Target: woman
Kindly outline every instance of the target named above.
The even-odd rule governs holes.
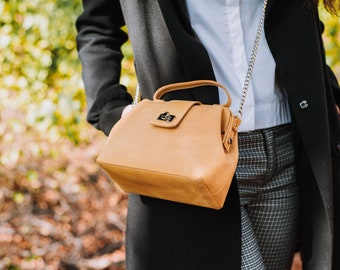
[[[229,269],[289,269],[293,255],[299,240],[305,269],[339,269],[339,235],[334,229],[339,225],[338,197],[332,195],[340,192],[340,122],[336,107],[340,102],[340,90],[334,74],[326,65],[321,35],[323,27],[319,20],[315,0],[269,0],[265,16],[264,31],[259,48],[251,86],[248,94],[239,135],[240,158],[238,167],[224,207],[217,211],[136,195],[129,195],[128,221],[126,234],[127,270],[166,269],[172,270]],[[155,90],[163,85],[176,82],[203,79],[217,80],[226,85],[232,95],[235,107],[237,106],[253,40],[260,17],[263,4],[262,0],[251,1],[147,0],[140,1],[128,0],[83,0],[84,11],[77,21],[78,34],[77,39],[88,103],[88,121],[106,134],[119,119],[131,110],[132,99],[123,85],[119,84],[122,54],[119,47],[127,40],[127,36],[120,28],[126,24],[133,48],[137,75],[142,97],[151,99]],[[167,95],[168,99],[196,99],[208,104],[223,102],[223,97],[215,87],[182,91]],[[335,8],[333,1],[325,1],[329,8]]]

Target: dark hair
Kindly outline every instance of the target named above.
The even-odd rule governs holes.
[[[340,1],[338,0],[323,0],[323,3],[326,10],[331,13],[336,15],[340,9]],[[319,0],[306,0],[307,4],[311,7],[317,7],[319,2]]]

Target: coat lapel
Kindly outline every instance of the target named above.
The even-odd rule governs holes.
[[[164,17],[169,32],[175,46],[184,70],[186,79],[187,81],[194,80],[201,80],[203,79],[216,80],[208,53],[204,47],[195,36],[194,32],[191,27],[189,17],[186,9],[184,0],[158,0],[160,8]],[[191,92],[196,99],[208,104],[219,103],[217,87],[211,86],[211,87],[198,88]]]

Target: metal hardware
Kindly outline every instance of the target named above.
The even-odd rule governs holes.
[[[261,39],[262,31],[264,24],[265,14],[268,0],[264,0],[261,16],[256,35],[253,45],[251,54],[244,84],[241,96],[241,100],[237,114],[241,119],[243,108],[249,88],[254,68],[260,40]]]
[[[300,108],[304,110],[308,108],[309,105],[307,101],[306,100],[302,100],[299,104]]]
[[[136,106],[138,103],[140,91],[139,83],[138,82],[136,86],[135,95],[133,101],[131,105]]]
[[[168,114],[170,113],[168,112],[163,112],[165,113],[161,113],[158,117],[157,120],[159,120],[169,122],[173,121],[173,120],[175,117],[175,115]]]

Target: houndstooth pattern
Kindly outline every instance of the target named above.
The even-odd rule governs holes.
[[[239,161],[236,176],[240,194],[241,207],[242,239],[242,254],[241,258],[242,270],[289,270],[296,246],[298,211],[298,191],[296,183],[294,137],[290,125],[283,125],[277,127],[249,132],[239,133]]]

